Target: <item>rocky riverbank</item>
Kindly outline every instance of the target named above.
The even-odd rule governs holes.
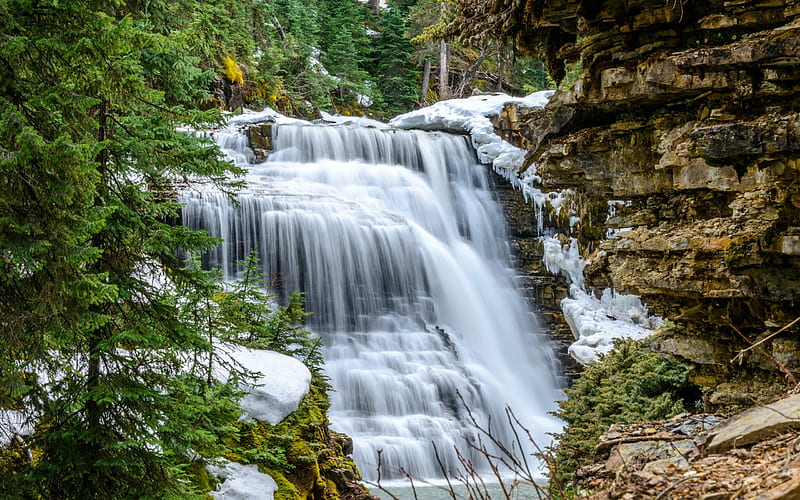
[[[580,483],[594,492],[584,498],[598,499],[701,499],[746,498],[764,500],[797,498],[800,493],[800,451],[797,430],[800,396],[795,395],[762,407],[757,407],[727,419],[715,414],[681,415],[667,421],[613,426],[601,438],[595,450],[595,463],[579,470],[577,476]]]

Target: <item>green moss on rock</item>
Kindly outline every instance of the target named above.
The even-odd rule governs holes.
[[[327,412],[329,407],[328,384],[320,374],[314,374],[310,392],[299,405],[298,409],[277,425],[273,426],[265,422],[257,421],[240,424],[239,440],[230,444],[230,452],[224,457],[235,462],[257,464],[260,470],[272,476],[279,487],[274,500],[316,500],[365,499],[371,498],[365,489],[354,483],[338,481],[343,471],[354,481],[361,479],[357,467],[347,455],[353,449],[347,444],[347,438],[330,430]]]

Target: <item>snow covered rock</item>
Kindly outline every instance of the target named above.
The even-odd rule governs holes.
[[[272,500],[274,495],[278,488],[276,483],[272,477],[259,471],[257,465],[245,465],[233,462],[229,462],[220,467],[210,465],[206,467],[210,473],[223,480],[216,490],[209,493],[216,500]]]
[[[243,414],[240,420],[246,421],[252,419],[261,420],[276,425],[296,409],[309,390],[311,381],[311,373],[303,363],[296,359],[273,351],[249,349],[241,346],[228,345],[224,348],[227,354],[249,372],[253,372],[257,375],[254,381],[242,384],[241,389],[247,393],[241,400]],[[228,375],[226,370],[220,368],[215,375],[220,380],[227,380]]]
[[[390,125],[399,128],[410,129],[437,130],[470,134],[479,159],[483,164],[491,164],[496,171],[508,179],[517,173],[524,160],[525,151],[510,144],[494,133],[494,126],[489,117],[500,115],[506,103],[516,103],[528,107],[543,107],[554,91],[540,91],[523,98],[516,98],[503,94],[478,95],[462,99],[454,99],[438,102],[430,106],[401,115],[391,120]]]
[[[272,122],[280,124],[310,124],[309,121],[288,117],[268,107],[266,107],[261,111],[256,112],[248,110],[241,114],[237,115],[228,115],[227,120],[227,126],[241,126],[251,124],[266,122]]]

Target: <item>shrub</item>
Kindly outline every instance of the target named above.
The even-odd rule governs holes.
[[[231,57],[227,56],[223,58],[223,63],[225,70],[226,77],[231,83],[236,84],[243,84],[243,74],[241,70],[234,60]]]
[[[578,467],[589,462],[598,439],[612,424],[628,424],[652,420],[666,419],[685,411],[700,397],[699,389],[687,381],[689,365],[662,356],[647,349],[642,341],[620,340],[615,343],[615,349],[596,362],[588,364],[573,388],[566,391],[568,397],[559,403],[560,408],[555,414],[566,423],[563,432],[557,435],[559,442],[555,450],[558,477],[554,478],[565,484]]]

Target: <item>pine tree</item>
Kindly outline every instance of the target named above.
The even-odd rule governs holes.
[[[210,341],[181,312],[179,305],[189,300],[201,308],[203,299],[215,290],[211,275],[180,262],[178,250],[197,253],[216,243],[206,236],[169,223],[180,207],[172,199],[175,184],[200,178],[223,184],[232,167],[220,161],[218,151],[204,140],[177,130],[178,126],[198,126],[218,120],[218,113],[193,111],[213,75],[199,70],[183,48],[124,13],[116,4],[102,1],[41,2],[32,0],[0,1],[0,63],[4,72],[0,89],[0,176],[0,383],[7,388],[0,398],[1,406],[23,408],[36,422],[36,459],[12,477],[0,477],[0,495],[66,498],[190,498],[195,493],[183,475],[192,452],[213,451],[221,436],[233,432],[236,393],[228,386],[211,383],[192,362],[210,351]]]
[[[320,4],[319,21],[319,48],[321,52],[321,60],[327,70],[338,79],[339,96],[340,100],[354,99],[354,94],[363,94],[370,93],[367,87],[368,74],[365,68],[365,59],[369,49],[369,41],[366,34],[365,17],[366,7],[355,0],[322,0]]]
[[[418,98],[417,93],[417,82],[419,74],[415,69],[411,61],[411,57],[414,51],[414,47],[404,35],[408,28],[404,20],[401,8],[392,7],[381,11],[379,26],[380,34],[376,37],[370,59],[371,75],[383,97],[383,106],[386,113],[391,116],[404,112],[413,107]]]

